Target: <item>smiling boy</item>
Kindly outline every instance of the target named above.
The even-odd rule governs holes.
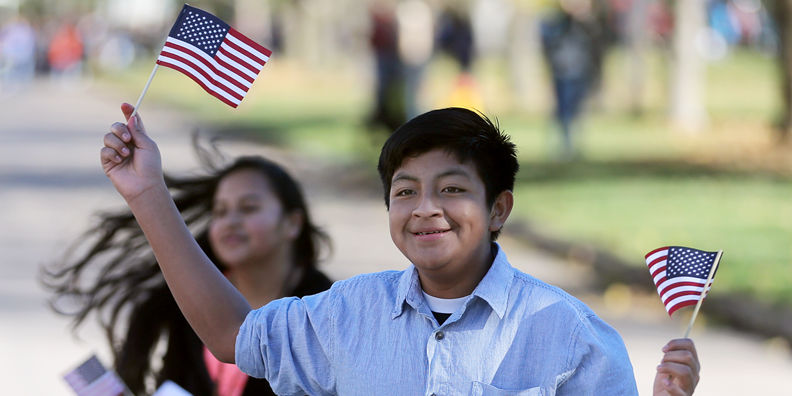
[[[412,264],[405,270],[367,274],[336,282],[329,291],[300,299],[283,298],[254,311],[200,251],[181,220],[163,184],[158,148],[145,134],[138,117],[112,127],[101,154],[105,172],[128,203],[153,248],[172,293],[198,335],[219,359],[235,363],[248,374],[267,378],[278,394],[531,395],[632,395],[638,393],[627,353],[619,334],[574,297],[513,268],[496,239],[513,206],[512,190],[518,166],[514,145],[486,118],[465,109],[451,108],[424,113],[397,129],[383,146],[378,168],[384,188],[393,242]],[[668,344],[655,381],[654,394],[691,394],[698,380],[698,360],[690,340],[675,340]],[[121,108],[128,117],[132,109],[127,105]]]
[[[490,231],[498,231],[510,208],[511,195],[506,190],[497,201],[497,213],[487,210],[485,187],[472,163],[459,163],[452,155],[438,148],[416,157],[406,158],[393,177],[388,200],[391,237],[398,248],[418,269],[423,291],[437,297],[452,298],[466,296],[472,291],[487,271],[492,260],[492,254],[489,239]]]

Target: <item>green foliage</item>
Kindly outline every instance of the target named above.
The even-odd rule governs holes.
[[[524,163],[523,167],[534,168],[522,178],[515,192],[517,215],[531,220],[549,234],[580,241],[586,241],[614,252],[628,262],[643,266],[643,255],[654,248],[669,245],[681,245],[707,250],[723,249],[725,253],[716,283],[719,290],[748,292],[765,299],[780,300],[792,303],[792,273],[787,266],[792,260],[792,205],[787,201],[792,194],[792,184],[785,180],[719,172],[663,162],[582,162],[572,165],[556,165],[556,169],[546,169],[552,165]]]

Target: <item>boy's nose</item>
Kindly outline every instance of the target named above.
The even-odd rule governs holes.
[[[440,216],[442,212],[440,208],[435,201],[434,197],[430,194],[423,194],[420,199],[417,205],[413,211],[413,216],[420,217],[425,217]]]

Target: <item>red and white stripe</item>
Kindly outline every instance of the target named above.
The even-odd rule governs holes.
[[[698,302],[707,280],[694,277],[675,277],[671,279],[667,278],[666,270],[669,251],[669,247],[664,247],[653,250],[645,255],[646,262],[661,300],[670,316],[678,309],[687,306],[694,305]],[[707,287],[707,292],[711,287],[711,282]]]
[[[157,60],[157,64],[175,69],[189,76],[205,90],[225,103],[233,107],[238,106],[252,85],[258,74],[269,59],[271,51],[249,39],[230,27],[214,58],[210,56],[198,48],[186,42],[169,36]]]

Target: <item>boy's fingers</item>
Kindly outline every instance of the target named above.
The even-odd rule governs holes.
[[[691,367],[687,365],[683,364],[676,363],[670,362],[664,362],[657,366],[657,372],[670,375],[675,378],[680,379],[689,378],[693,379],[695,374]]]
[[[693,369],[698,370],[699,362],[695,359],[695,355],[691,351],[683,350],[674,350],[665,353],[662,359],[662,362],[672,362],[687,365]]]
[[[137,132],[139,132],[144,135],[146,135],[146,131],[139,113],[135,113],[135,117],[131,117],[135,107],[128,103],[123,103],[121,106],[122,113],[124,114],[124,119],[127,120],[126,124],[133,135]]]
[[[662,360],[664,362],[669,361],[684,364],[690,366],[697,373],[700,369],[700,363],[698,359],[697,352],[692,340],[688,339],[676,339],[671,341],[662,349],[665,353]]]
[[[134,106],[128,103],[122,103],[121,108],[125,120],[128,120],[134,110]]]
[[[113,149],[116,153],[124,157],[129,156],[130,152],[125,143],[114,133],[107,133],[104,137],[104,143],[105,147]]]
[[[672,340],[662,348],[664,354],[661,363],[657,368],[657,380],[662,382],[665,394],[672,395],[687,395],[692,393],[698,383],[699,379],[700,364],[698,358],[695,346],[692,340],[687,339],[676,339]]]
[[[131,143],[132,136],[129,130],[125,124],[118,122],[111,124],[110,129],[111,133],[118,137],[122,141],[126,143]]]
[[[671,362],[662,362],[657,368],[657,375],[662,376],[671,376],[671,385],[677,384],[682,389],[688,389],[692,391],[696,386],[699,380],[698,375],[689,365]]]
[[[140,115],[136,113],[133,117],[129,119],[128,124],[133,133],[138,133],[141,135],[146,136],[147,134],[141,118]]]
[[[675,396],[686,396],[689,394],[683,390],[678,386],[677,386],[673,384],[671,385],[670,385],[664,389],[664,393],[662,393],[662,395]]]
[[[663,351],[666,352],[672,350],[688,350],[696,354],[696,350],[695,345],[691,339],[687,338],[682,338],[680,339],[674,339],[670,341],[664,346]]]
[[[103,147],[100,151],[100,158],[102,164],[115,163],[121,163],[122,159],[115,150],[109,147]]]

